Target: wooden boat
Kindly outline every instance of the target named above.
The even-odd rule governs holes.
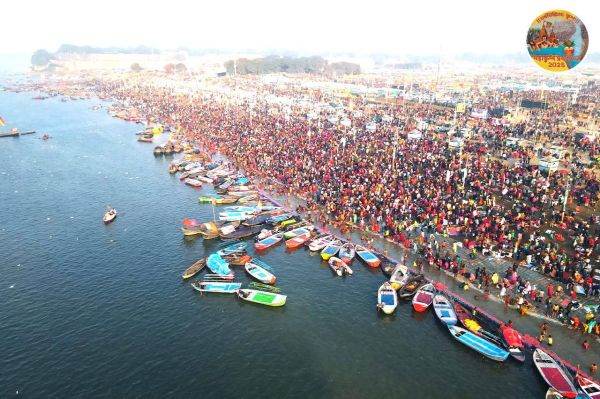
[[[252,217],[253,216],[251,213],[245,212],[230,211],[227,211],[219,213],[219,220],[224,221],[244,221]]]
[[[211,254],[207,260],[207,265],[211,272],[217,275],[222,276],[228,276],[232,275],[229,265],[220,255],[216,254]]]
[[[329,244],[335,239],[332,235],[322,235],[318,237],[317,237],[310,242],[308,246],[310,251],[319,251],[321,250]]]
[[[153,139],[153,137],[149,137],[145,135],[143,135],[138,137],[137,141],[147,143],[152,143]]]
[[[549,387],[547,391],[545,397],[545,399],[564,399],[564,397],[557,391],[553,388]]]
[[[257,234],[261,231],[261,226],[239,226],[235,231],[225,234],[221,233],[220,236],[223,239],[242,239],[250,237]]]
[[[453,307],[457,318],[464,327],[471,332],[493,343],[497,346],[503,348],[504,344],[500,338],[494,334],[482,328],[478,321],[476,320],[471,311],[458,302],[454,302]]]
[[[416,274],[418,275],[413,275],[409,277],[405,284],[398,290],[398,297],[402,299],[408,299],[415,295],[417,291],[423,283],[424,277],[420,274]]]
[[[289,239],[296,237],[298,235],[300,235],[308,233],[312,230],[307,227],[299,227],[301,228],[296,228],[292,230],[284,232],[284,237],[286,240]]]
[[[384,275],[388,276],[389,278],[392,274],[397,264],[387,259],[383,259],[380,264],[380,267]]]
[[[163,155],[164,151],[162,147],[160,146],[156,146],[153,151],[153,154],[156,155]]]
[[[226,255],[245,252],[247,245],[245,242],[239,242],[227,246],[217,251],[217,254],[221,256]]]
[[[197,179],[205,183],[212,183],[213,181],[214,180],[210,178],[205,176],[200,175],[200,176],[197,177]]]
[[[189,267],[185,270],[181,277],[184,279],[188,279],[192,277],[202,270],[206,265],[206,258],[202,258],[194,263]]]
[[[347,264],[351,263],[356,253],[354,244],[350,243],[344,243],[346,244],[342,245],[339,251],[338,257]]]
[[[394,312],[398,304],[398,300],[396,291],[394,290],[389,282],[385,282],[379,287],[377,296],[378,298],[377,305],[378,309],[382,310],[386,314],[390,314]]]
[[[509,355],[508,351],[507,351],[488,341],[480,336],[460,327],[453,325],[448,325],[448,328],[452,336],[460,342],[483,355],[493,360],[501,362],[506,360]]]
[[[283,233],[278,233],[273,235],[272,235],[259,241],[254,244],[256,250],[264,250],[271,247],[276,244],[282,241],[283,239]]]
[[[436,294],[433,299],[432,305],[433,303],[434,310],[437,316],[441,321],[447,325],[452,326],[457,323],[457,318],[453,308],[448,299],[444,295],[440,294]]]
[[[185,181],[189,176],[189,172],[183,172],[179,177],[179,178],[181,181]]]
[[[583,391],[587,398],[592,399],[600,399],[600,385],[589,379],[580,374],[579,374],[574,378],[582,391]]]
[[[349,266],[339,258],[333,256],[329,258],[328,262],[329,266],[332,270],[335,273],[339,276],[341,276],[345,274],[347,275],[351,275],[354,273],[353,272]]]
[[[230,265],[235,266],[243,266],[247,263],[251,261],[252,261],[252,257],[246,253],[233,253],[235,254],[223,255],[222,258],[225,259]]]
[[[371,268],[378,268],[381,262],[379,258],[371,251],[364,247],[357,244],[356,249],[356,255]]]
[[[284,221],[288,219],[292,218],[293,215],[289,213],[283,213],[285,214],[276,215],[272,217],[267,220],[267,223],[274,225],[275,225]]]
[[[553,388],[566,398],[572,399],[577,397],[577,392],[570,378],[560,364],[553,358],[543,350],[541,348],[537,348],[533,354],[533,361],[540,374],[547,384]]]
[[[117,211],[113,208],[111,208],[104,214],[103,219],[104,224],[108,224],[113,222],[116,219],[117,215]]]
[[[202,182],[201,182],[198,180],[191,178],[186,178],[184,181],[185,184],[193,187],[198,188],[202,187]]]
[[[246,191],[233,191],[229,190],[227,191],[228,195],[237,197],[239,198],[246,197],[246,196],[258,194],[258,191],[254,191],[250,190]]]
[[[402,265],[398,264],[395,268],[390,277],[390,282],[393,288],[397,290],[401,288],[406,282],[410,277],[407,266]]]
[[[286,247],[290,249],[294,249],[299,247],[301,246],[311,238],[311,232],[307,231],[306,233],[298,235],[290,239],[285,242]]]
[[[433,284],[429,283],[419,288],[416,293],[412,300],[412,304],[415,311],[419,312],[423,312],[433,303],[433,298],[437,292]]]
[[[249,262],[245,264],[245,269],[247,273],[257,280],[265,284],[274,285],[276,281],[276,277],[271,273],[264,268],[259,265],[259,262]]]
[[[220,213],[231,212],[236,212],[253,213],[257,212],[257,208],[253,206],[239,205],[237,206],[229,206],[223,209],[224,210]]]
[[[256,240],[259,241],[264,239],[274,234],[275,233],[271,230],[267,229],[262,229],[260,233],[257,235]]]
[[[265,224],[267,220],[271,217],[271,213],[262,213],[248,219],[244,221],[243,220],[243,224],[248,226],[259,225]]]
[[[518,331],[507,325],[501,325],[499,330],[508,348],[509,352],[513,358],[521,362],[525,362],[524,344],[523,344],[521,336]]]
[[[268,306],[272,306],[276,307],[285,305],[287,298],[286,296],[278,293],[262,291],[253,289],[239,289],[237,292],[240,299],[246,301]]]
[[[237,283],[225,281],[198,281],[192,283],[192,287],[196,290],[202,292],[219,293],[232,294],[237,292],[241,287],[241,283]]]
[[[322,259],[326,261],[337,254],[341,246],[341,243],[337,240],[335,240],[327,245],[321,252],[321,255]]]
[[[172,165],[170,165],[168,170],[170,174],[174,174],[177,173],[178,169],[176,165],[170,164]]]
[[[254,194],[250,195],[244,196],[238,199],[238,202],[241,203],[249,203],[255,201],[256,201],[259,199],[259,195],[257,194]]]

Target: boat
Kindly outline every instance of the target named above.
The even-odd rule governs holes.
[[[238,202],[241,203],[249,203],[255,201],[256,201],[259,199],[259,195],[257,194],[254,194],[250,195],[244,196],[238,199]]]
[[[501,362],[506,360],[509,355],[509,352],[488,341],[482,337],[463,328],[453,325],[448,325],[448,328],[452,336],[460,342],[490,359]]]
[[[190,178],[186,178],[184,181],[185,184],[193,187],[198,188],[202,187],[202,182],[196,179]]]
[[[322,259],[326,261],[337,254],[341,246],[341,243],[337,240],[335,240],[330,243],[321,251],[321,255]]]
[[[504,348],[504,342],[496,335],[490,332],[485,330],[474,317],[471,311],[470,311],[464,306],[458,302],[454,302],[453,306],[456,316],[459,321],[466,329],[475,334],[493,343],[499,347]]]
[[[436,294],[434,297],[432,302],[434,310],[437,316],[441,321],[447,325],[452,326],[457,323],[457,318],[453,308],[448,299],[444,295],[440,294]]]
[[[397,264],[386,258],[385,258],[381,261],[380,266],[381,271],[382,269],[383,274],[387,276],[389,278],[393,272]]]
[[[271,216],[271,214],[267,213],[262,213],[248,219],[244,221],[243,222],[244,225],[250,226],[257,225],[261,225],[265,223]]]
[[[228,276],[232,275],[232,273],[226,260],[225,260],[218,254],[211,254],[207,260],[207,265],[211,272],[217,275],[222,276]]]
[[[427,283],[418,289],[412,300],[412,304],[415,311],[420,312],[424,312],[432,304],[436,291],[435,287],[431,283]]]
[[[298,235],[300,235],[308,233],[312,230],[307,227],[299,227],[301,228],[296,228],[292,230],[284,232],[284,237],[286,240],[289,239],[296,237]]]
[[[217,251],[217,254],[221,256],[226,255],[245,252],[247,245],[245,242],[239,242],[237,243],[231,244]]]
[[[189,267],[185,270],[181,277],[184,279],[188,279],[192,277],[202,270],[206,265],[206,258],[202,258],[194,263]]]
[[[390,314],[394,312],[398,304],[398,300],[396,291],[394,290],[389,282],[385,282],[378,288],[377,298],[378,296],[377,305],[378,309],[382,310],[386,314]]]
[[[247,212],[227,211],[223,212],[219,212],[219,220],[224,221],[244,221],[252,217],[252,214]]]
[[[334,241],[334,237],[331,235],[322,235],[318,237],[317,237],[310,242],[308,246],[310,251],[319,251],[326,247],[329,244]]]
[[[311,232],[307,231],[306,233],[298,235],[290,239],[285,242],[286,247],[290,249],[294,249],[299,247],[301,246],[310,239],[312,235]]]
[[[293,215],[289,213],[283,213],[285,214],[276,215],[272,217],[267,220],[267,223],[274,225],[284,221],[291,218]]]
[[[275,233],[271,230],[267,229],[262,229],[260,233],[257,235],[256,240],[259,241],[268,237],[274,234]]]
[[[197,176],[197,179],[205,183],[213,183],[213,179],[205,176],[199,175],[201,176]]]
[[[189,177],[189,173],[187,172],[183,172],[179,177],[180,180],[183,181]]]
[[[224,210],[220,213],[231,212],[255,213],[257,210],[257,208],[253,206],[239,205],[237,206],[229,206],[223,209]]]
[[[354,244],[350,243],[344,243],[346,244],[342,245],[339,251],[338,257],[347,264],[351,263],[356,253]]]
[[[247,238],[259,233],[261,230],[261,226],[239,226],[236,230],[229,233],[221,233],[220,236],[221,238],[226,240],[231,239],[242,239]]]
[[[103,220],[104,224],[108,224],[113,222],[116,218],[117,216],[117,212],[114,208],[110,208],[107,212],[104,213]]]
[[[575,379],[580,388],[586,396],[587,398],[592,399],[600,399],[600,385],[578,373],[575,378]]]
[[[408,299],[415,295],[417,291],[423,283],[424,276],[420,274],[416,274],[418,275],[413,275],[409,277],[405,284],[398,290],[398,297],[402,299]]]
[[[202,292],[220,293],[231,294],[236,293],[240,289],[242,284],[233,282],[223,281],[198,281],[192,283],[192,287],[196,290]]]
[[[223,259],[227,261],[230,265],[235,266],[244,266],[244,265],[252,260],[251,256],[244,252],[240,253],[236,253],[225,255],[222,256]]]
[[[566,398],[573,399],[577,397],[577,392],[571,380],[565,371],[559,363],[541,348],[537,348],[533,354],[533,361],[540,374],[549,386],[553,388]]]
[[[228,195],[237,197],[239,198],[246,197],[246,196],[258,194],[258,191],[251,190],[239,191],[233,191],[229,190],[227,191]]]
[[[276,277],[271,273],[261,266],[256,262],[251,261],[245,264],[245,269],[252,277],[261,282],[265,284],[274,285],[276,281]]]
[[[283,240],[283,233],[279,233],[272,235],[259,241],[254,244],[256,250],[264,250],[271,247],[276,244]]]
[[[153,154],[156,155],[163,155],[164,153],[163,147],[159,146],[156,146],[153,151]]]
[[[258,290],[252,289],[239,289],[237,292],[240,299],[246,301],[268,306],[272,306],[276,307],[285,305],[287,298],[287,296],[277,293]]]
[[[352,275],[353,273],[352,269],[344,262],[339,258],[334,256],[333,256],[329,258],[328,262],[329,266],[338,276],[342,276],[344,274],[348,275]]]
[[[545,399],[564,399],[564,397],[557,391],[553,388],[549,387],[547,391],[545,397]]]
[[[153,137],[149,137],[145,135],[143,135],[138,137],[137,141],[142,142],[148,143],[152,143],[153,139]]]
[[[393,288],[397,290],[401,288],[406,282],[410,277],[408,269],[405,265],[398,264],[394,269],[390,277],[390,282]]]
[[[379,258],[371,251],[364,247],[357,244],[356,249],[356,255],[371,268],[378,268],[381,262]]]
[[[521,362],[525,362],[524,344],[523,344],[521,336],[518,331],[507,325],[502,325],[499,329],[511,355],[515,359]]]
[[[168,170],[170,174],[174,174],[177,173],[178,169],[178,167],[176,165],[172,164],[170,165]]]
[[[192,236],[202,234],[203,228],[203,224],[195,219],[193,219],[187,218],[183,220],[181,229],[184,235],[187,236]]]

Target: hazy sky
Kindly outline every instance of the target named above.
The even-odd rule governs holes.
[[[191,0],[133,1],[124,0],[80,1],[55,0],[51,1],[14,0],[3,2],[0,29],[0,53],[29,52],[41,47],[53,51],[62,43],[99,46],[134,46],[142,44],[160,48],[186,46],[191,48],[266,49],[288,49],[304,52],[341,51],[425,54],[438,53],[447,54],[468,52],[483,53],[525,52],[525,36],[530,23],[539,14],[550,9],[564,8],[578,15],[586,25],[590,34],[589,52],[600,51],[600,0],[507,0],[493,1],[439,0],[342,1],[334,0],[261,1],[237,0],[200,2]]]

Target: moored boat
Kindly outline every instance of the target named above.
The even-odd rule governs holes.
[[[191,186],[195,188],[199,188],[202,187],[202,182],[196,179],[190,178],[186,178],[184,181],[185,184]]]
[[[444,295],[440,294],[436,294],[433,299],[433,307],[436,314],[440,321],[447,325],[452,326],[457,323],[457,318],[453,308],[448,299]]]
[[[223,259],[219,254],[211,254],[207,260],[207,265],[210,270],[215,274],[221,276],[230,276],[233,274],[230,269],[228,262]]]
[[[276,244],[282,241],[283,239],[283,233],[278,233],[267,237],[259,241],[254,244],[256,250],[264,250],[271,247]]]
[[[294,249],[299,247],[301,246],[311,238],[311,232],[306,231],[306,233],[298,235],[290,239],[285,242],[286,247],[290,249]]]
[[[352,275],[353,273],[352,269],[344,262],[339,258],[333,256],[329,258],[328,262],[329,266],[338,276],[342,276],[344,274],[348,275]]]
[[[203,258],[195,262],[189,267],[186,269],[182,275],[183,280],[184,279],[188,279],[192,277],[202,270],[206,265],[206,258]]]
[[[398,291],[398,297],[402,299],[408,299],[415,295],[418,289],[423,283],[423,277],[420,273],[416,275],[411,275],[406,282]]]
[[[111,208],[104,214],[103,219],[104,224],[108,224],[113,222],[117,216],[117,211],[113,208]]]
[[[298,235],[309,233],[312,229],[307,228],[309,227],[299,227],[301,228],[296,228],[292,230],[284,232],[284,238],[286,239],[290,239],[295,237]]]
[[[322,259],[326,261],[337,254],[341,246],[341,244],[338,240],[334,240],[336,241],[331,242],[321,251],[321,255]]]
[[[523,344],[521,336],[518,331],[507,325],[502,325],[499,329],[511,355],[515,359],[521,362],[525,362],[524,344]]]
[[[259,281],[265,284],[273,285],[276,281],[276,277],[266,269],[260,265],[260,262],[256,261],[251,261],[245,264],[245,268],[246,272],[254,278]]]
[[[217,251],[217,254],[221,256],[226,255],[244,252],[246,250],[247,244],[244,242],[237,242],[239,243],[234,243],[227,246]]]
[[[237,292],[239,298],[245,301],[251,302],[263,305],[277,307],[285,305],[287,298],[286,296],[278,293],[258,290],[252,289],[239,289]]]
[[[350,243],[344,243],[340,248],[339,252],[338,257],[347,264],[351,263],[356,253],[354,244]]]
[[[410,277],[408,269],[405,265],[398,264],[394,269],[390,277],[390,282],[393,288],[397,290],[401,288],[406,282]]]
[[[196,290],[202,292],[219,293],[232,294],[237,292],[241,287],[241,283],[238,283],[226,281],[198,281],[192,283],[192,287]]]
[[[364,247],[357,244],[356,249],[356,255],[371,268],[378,268],[381,262],[380,259],[371,251]]]
[[[428,283],[419,288],[416,293],[412,300],[412,304],[415,311],[420,312],[424,312],[431,305],[433,301],[433,297],[435,296],[436,292],[435,288],[432,283]]]
[[[394,312],[398,304],[398,300],[396,291],[394,290],[389,282],[385,282],[379,287],[377,297],[378,295],[377,307],[386,314],[390,314]]]
[[[308,246],[310,251],[319,251],[326,247],[329,244],[335,239],[332,235],[323,235],[321,236],[316,238],[311,241]]]
[[[578,373],[575,378],[575,379],[580,388],[586,396],[587,398],[592,399],[600,399],[600,385]]]
[[[533,361],[540,374],[549,386],[553,388],[566,398],[573,399],[577,397],[577,392],[570,378],[560,364],[553,358],[543,350],[541,348],[537,348],[533,354]]]
[[[488,341],[482,337],[475,334],[461,327],[453,325],[448,325],[448,328],[452,336],[460,342],[483,355],[493,360],[501,362],[506,360],[509,355],[507,351]]]

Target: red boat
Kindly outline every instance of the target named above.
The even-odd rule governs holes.
[[[584,391],[588,398],[593,399],[600,399],[600,386],[593,381],[581,375],[577,375],[576,380],[581,389]]]
[[[544,351],[538,347],[533,354],[533,360],[536,367],[543,378],[547,383],[564,397],[569,399],[573,399],[577,397],[577,392],[571,380],[558,362]]]
[[[432,284],[429,283],[419,288],[412,300],[412,304],[415,311],[420,312],[424,312],[432,304],[436,291]]]
[[[524,347],[521,337],[518,331],[507,325],[503,325],[500,327],[500,331],[508,347],[510,355],[515,359],[521,362],[525,362],[525,355],[523,351]]]

